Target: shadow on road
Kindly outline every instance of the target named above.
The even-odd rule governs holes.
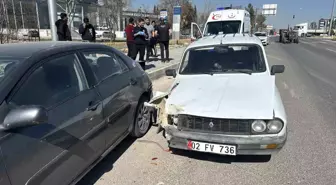
[[[225,163],[229,164],[234,163],[265,163],[270,161],[271,159],[271,155],[267,155],[255,156],[250,155],[230,156],[226,156],[213,154],[207,153],[198,152],[183,150],[175,150],[175,148],[172,152],[173,154],[182,156],[198,160],[209,161],[219,163]]]
[[[113,169],[113,165],[126,150],[136,141],[136,138],[128,137],[123,141],[113,150],[98,164],[85,176],[75,185],[92,185],[96,183],[99,179],[101,177],[107,172],[111,171]]]

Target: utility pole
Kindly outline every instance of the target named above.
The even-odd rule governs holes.
[[[333,23],[333,21],[334,15],[333,17],[334,13],[335,0],[333,0],[332,9],[331,17],[330,22],[329,34],[327,35],[331,36],[332,27]]]
[[[49,19],[49,22],[52,35],[52,39],[53,41],[57,41],[58,39],[57,35],[57,31],[55,23],[57,19],[56,4],[55,0],[48,0]]]

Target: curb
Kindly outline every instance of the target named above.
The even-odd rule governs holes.
[[[165,76],[165,70],[170,69],[176,69],[178,68],[180,63],[178,62],[179,63],[174,63],[170,65],[164,67],[151,71],[150,71],[147,73],[149,77],[152,81],[156,80],[164,76]]]

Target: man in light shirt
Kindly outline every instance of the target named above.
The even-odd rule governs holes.
[[[154,29],[153,24],[152,26],[150,20],[147,16],[145,19],[145,23],[144,27],[146,28],[148,35],[147,39],[146,52],[146,61],[149,61],[149,58],[152,53],[152,49],[151,44],[150,42],[152,38],[154,35]]]

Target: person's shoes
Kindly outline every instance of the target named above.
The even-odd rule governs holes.
[[[167,61],[164,59],[162,59],[161,62],[164,63]]]

